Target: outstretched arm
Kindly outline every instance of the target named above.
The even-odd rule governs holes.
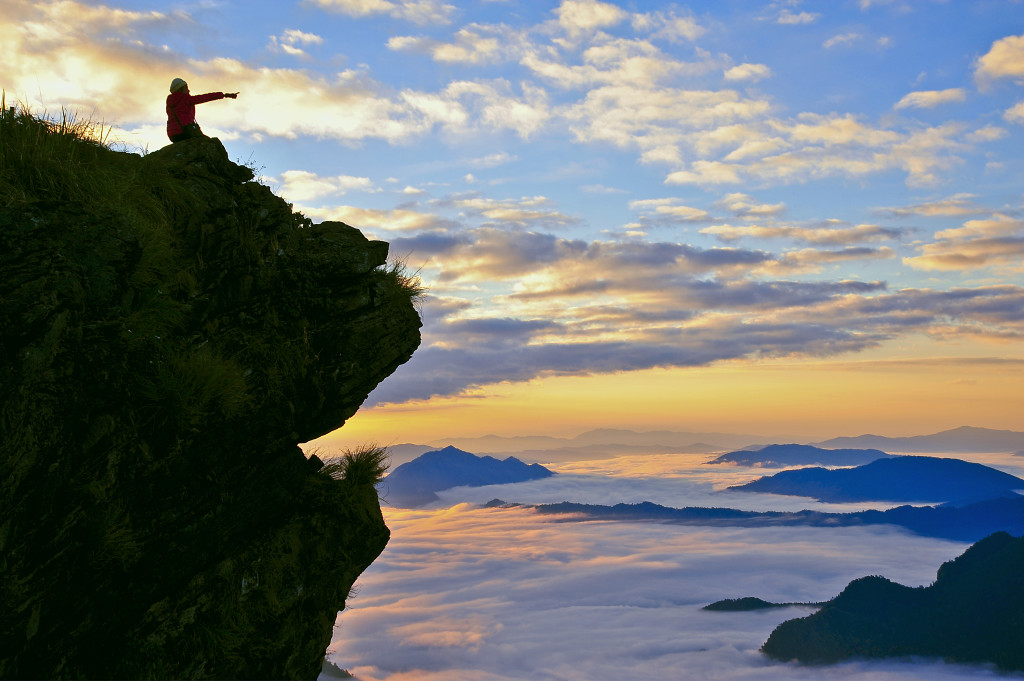
[[[213,92],[204,94],[190,96],[192,104],[197,104],[217,100],[224,98],[231,98],[233,99],[237,97],[238,93],[233,93]]]

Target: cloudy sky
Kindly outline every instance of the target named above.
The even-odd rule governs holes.
[[[264,182],[314,220],[340,219],[384,240],[426,283],[424,343],[412,361],[384,383],[337,440],[430,441],[449,435],[536,433],[571,434],[596,425],[803,434],[811,438],[865,432],[914,435],[964,424],[1024,430],[1019,386],[1024,374],[1024,5],[1018,0],[898,0],[654,2],[471,0],[148,1],[4,0],[0,88],[38,113],[69,110],[106,123],[125,149],[142,151],[166,144],[164,101],[172,77],[185,77],[193,92],[240,91],[240,98],[203,104],[198,117],[206,132],[222,138],[232,158],[257,168]]]

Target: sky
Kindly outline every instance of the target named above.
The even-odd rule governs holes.
[[[900,0],[649,2],[474,0],[127,1],[5,0],[0,11],[0,84],[7,99],[52,116],[66,110],[104,124],[117,148],[143,153],[166,145],[164,102],[172,77],[186,78],[193,93],[238,90],[239,97],[198,106],[198,122],[267,185],[314,221],[341,220],[391,244],[391,254],[425,283],[423,343],[412,359],[381,385],[344,429],[322,440],[328,444],[428,442],[458,435],[575,434],[596,426],[789,434],[812,438],[862,434],[913,435],[966,425],[1024,430],[1024,153],[1024,5],[1018,0]]]

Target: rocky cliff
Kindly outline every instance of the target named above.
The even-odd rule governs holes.
[[[186,141],[144,156],[116,152],[92,141],[49,139],[45,148],[27,154],[18,139],[32,121],[7,117],[0,134],[0,499],[0,678],[315,678],[353,581],[382,551],[389,537],[371,480],[327,475],[296,446],[343,425],[375,386],[409,358],[420,342],[416,284],[385,263],[388,247],[337,221],[313,225],[232,161],[217,139]]]

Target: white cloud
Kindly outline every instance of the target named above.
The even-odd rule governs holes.
[[[303,0],[305,3],[315,5],[323,9],[359,18],[380,14],[385,14],[392,17],[410,21],[417,24],[448,24],[456,8],[439,0]]]
[[[766,225],[751,224],[738,226],[728,225],[718,225],[702,229],[700,233],[714,236],[724,241],[730,242],[745,238],[770,239],[787,239],[822,246],[847,246],[875,241],[896,240],[900,234],[899,230],[888,229],[872,224],[863,224],[854,226],[827,223],[819,226],[801,226],[772,224]],[[892,257],[888,254],[876,254],[871,257]],[[786,257],[792,254],[788,251]]]
[[[296,170],[289,170],[282,173],[281,179],[273,179],[281,184],[280,193],[287,200],[295,202],[307,201],[333,195],[341,195],[351,191],[378,191],[369,178],[340,175],[332,177],[320,177],[310,171]]]
[[[966,100],[966,90],[962,88],[949,88],[951,89],[911,92],[904,96],[894,105],[894,109],[915,108],[933,108],[942,104],[954,102],[962,102]]]
[[[725,79],[729,81],[743,81],[750,80],[757,81],[769,77],[771,74],[769,67],[763,64],[744,63],[733,67],[725,71]]]
[[[635,30],[649,33],[652,40],[664,40],[671,42],[694,41],[705,33],[705,29],[697,23],[693,17],[680,17],[671,12],[658,11],[653,13],[633,14],[632,23]]]
[[[780,14],[777,20],[779,24],[790,25],[807,24],[815,22],[821,15],[817,13],[803,12],[794,13],[787,9],[783,9]]]
[[[1004,112],[1003,117],[1006,121],[1013,123],[1024,123],[1024,101],[1022,101],[1017,103],[1012,107]]]
[[[1008,134],[1007,129],[996,126],[988,125],[977,129],[967,135],[968,140],[974,142],[990,142],[1005,138]],[[1024,101],[1021,104],[1022,109],[1021,114],[1024,118]]]
[[[616,5],[596,0],[563,0],[555,12],[559,23],[569,34],[574,36],[613,26],[625,20],[628,16],[626,12]]]
[[[740,216],[745,216],[762,217],[780,215],[785,209],[785,203],[767,204],[757,203],[751,196],[743,193],[731,193],[724,196],[719,203],[724,207],[735,215]]]
[[[488,222],[516,226],[545,226],[549,227],[562,226],[573,223],[577,220],[551,207],[552,202],[543,195],[516,199],[495,199],[482,197],[456,198],[451,202],[454,207],[480,216]]]
[[[496,152],[485,156],[469,159],[467,163],[472,167],[481,168],[491,168],[506,164],[516,160],[517,157],[506,152]]]
[[[406,209],[393,209],[389,210],[371,209],[347,205],[340,205],[327,208],[310,207],[297,205],[296,210],[317,221],[331,220],[344,222],[363,231],[369,237],[374,237],[391,239],[388,233],[419,231],[438,227],[443,221],[433,214]]]
[[[973,200],[977,196],[967,193],[961,193],[950,197],[907,206],[884,208],[878,210],[883,213],[896,216],[916,216],[937,217],[960,216],[978,214],[988,212],[985,208],[977,205]]]
[[[640,212],[643,217],[654,222],[679,223],[708,222],[713,218],[706,210],[684,205],[679,198],[664,198],[662,199],[649,199],[629,201],[629,208],[636,211]]]
[[[969,220],[959,228],[943,230],[934,234],[935,241],[920,246],[920,255],[904,258],[903,262],[912,267],[927,270],[959,270],[992,267],[1003,267],[1020,272],[1024,258],[1024,220],[998,213],[986,219]]]
[[[318,45],[323,43],[322,37],[312,33],[308,33],[295,29],[287,29],[279,36],[272,36],[270,46],[271,51],[282,51],[290,55],[303,57],[308,56],[301,46]]]
[[[357,581],[358,591],[340,615],[328,657],[363,681],[520,681],[524,679],[586,679],[590,681],[633,679],[699,679],[783,681],[820,678],[822,670],[772,662],[757,650],[779,622],[810,613],[805,607],[742,613],[711,613],[700,608],[718,599],[754,596],[777,602],[822,601],[836,596],[851,580],[876,573],[908,586],[930,585],[940,565],[963,552],[965,544],[918,537],[886,528],[728,528],[690,527],[657,523],[575,522],[568,516],[546,517],[526,509],[484,509],[461,504],[448,509],[410,511],[384,510],[393,537],[384,552]],[[977,678],[978,669],[932,662],[856,662],[828,666],[829,677],[845,681],[885,678],[904,681],[947,681]],[[621,499],[624,491],[611,484],[612,498]]]
[[[848,32],[848,33],[836,35],[824,41],[823,45],[826,49],[838,46],[844,46],[849,45],[863,38],[861,34],[853,32]]]
[[[505,26],[472,24],[457,31],[450,43],[423,37],[403,36],[394,36],[387,41],[387,48],[398,51],[408,51],[427,54],[437,62],[479,65],[502,62],[516,57],[522,50],[523,36]]]
[[[1003,78],[1024,79],[1024,35],[1017,35],[1003,38],[993,43],[989,51],[975,62],[975,78],[979,83],[984,84],[990,81]]]

